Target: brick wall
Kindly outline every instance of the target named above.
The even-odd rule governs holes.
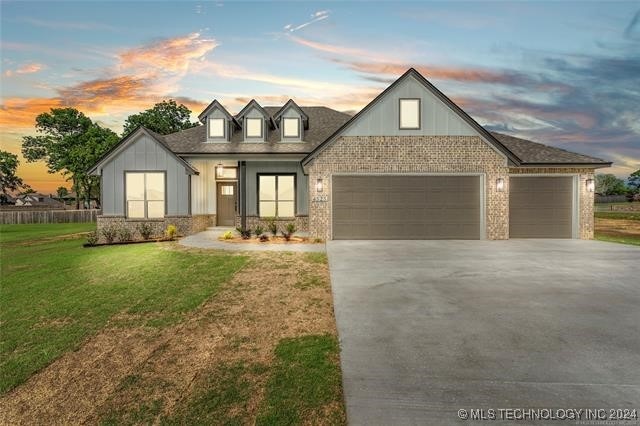
[[[215,225],[215,215],[195,215],[191,216],[168,216],[162,219],[156,220],[147,220],[127,219],[123,216],[98,216],[97,221],[97,230],[100,243],[105,242],[100,230],[107,226],[111,226],[117,229],[127,228],[131,232],[133,240],[141,240],[142,238],[137,227],[142,223],[147,223],[151,225],[152,229],[152,238],[158,238],[163,236],[168,225],[172,224],[177,227],[179,236],[190,235],[205,230],[207,227]]]
[[[328,195],[328,202],[310,201],[310,218],[309,230],[312,236],[327,239],[331,238],[330,222],[331,208],[331,178],[333,174],[360,173],[479,173],[485,174],[486,184],[486,239],[508,239],[508,187],[503,193],[495,190],[495,179],[502,177],[507,183],[509,170],[505,158],[477,136],[397,136],[395,137],[341,137],[320,153],[308,167],[310,200],[316,195],[315,184],[318,178],[322,178],[324,183],[323,195]]]
[[[279,230],[285,229],[286,224],[291,222],[295,223],[296,228],[296,232],[307,232],[309,229],[309,217],[305,215],[300,215],[295,217],[295,219],[275,219]],[[247,227],[252,230],[259,224],[268,232],[267,221],[266,221],[258,216],[247,216],[246,221]],[[241,216],[236,216],[236,227],[239,227],[241,224]]]

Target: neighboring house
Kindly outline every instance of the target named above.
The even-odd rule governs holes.
[[[591,239],[593,235],[593,175],[596,168],[611,166],[609,162],[486,130],[416,71],[411,68],[354,117],[325,107],[298,106],[292,99],[281,107],[261,107],[254,99],[235,116],[214,100],[199,116],[202,126],[162,136],[141,127],[126,137],[90,170],[101,177],[103,215],[98,218],[98,227],[113,224],[135,227],[139,221],[156,223],[157,230],[173,222],[185,235],[212,225],[253,227],[268,217],[276,217],[280,223],[295,222],[298,229],[324,239],[496,239],[542,237]]]
[[[62,209],[64,208],[64,204],[56,200],[50,196],[45,195],[37,193],[30,193],[18,196],[15,200],[15,206],[22,207],[36,207],[41,208]]]

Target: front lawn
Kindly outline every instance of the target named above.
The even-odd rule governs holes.
[[[640,212],[620,212],[597,212],[594,214],[595,218],[595,239],[605,241],[612,242],[635,245],[640,245]]]
[[[0,409],[9,423],[96,423],[111,424],[232,422],[269,424],[284,413],[289,424],[345,422],[336,337],[326,258],[292,253],[237,254],[218,251],[186,250],[172,242],[90,248],[82,248],[83,234],[94,228],[92,224],[63,224],[59,225],[4,225],[0,227],[1,296],[0,313]],[[310,280],[317,284],[310,287],[299,284]],[[309,400],[308,395],[322,395]]]

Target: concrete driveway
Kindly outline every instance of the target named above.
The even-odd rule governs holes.
[[[543,408],[640,408],[640,248],[596,241],[564,240],[510,240],[506,241],[332,241],[327,245],[338,327],[342,350],[341,355],[348,419],[353,425],[474,423],[459,421],[458,409]]]

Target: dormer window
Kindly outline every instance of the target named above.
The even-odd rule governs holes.
[[[300,138],[300,118],[282,118],[283,136],[285,138]]]
[[[225,122],[227,121],[223,118],[209,118],[209,138],[225,138]]]
[[[263,119],[259,118],[245,118],[245,138],[263,138]]]
[[[399,128],[402,130],[415,130],[420,129],[420,115],[421,117],[420,99],[399,99]]]

